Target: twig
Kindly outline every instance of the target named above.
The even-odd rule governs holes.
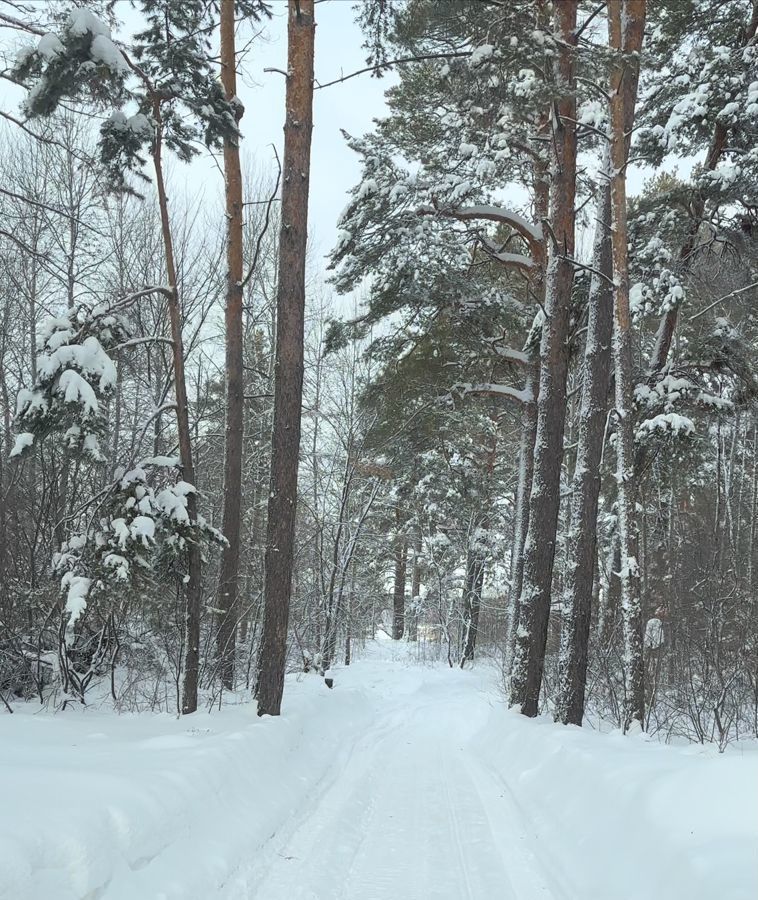
[[[348,80],[363,74],[374,72],[381,72],[396,65],[429,60],[467,57],[471,57],[472,51],[455,51],[453,52],[431,54],[399,58],[364,68],[328,82],[322,84],[318,83],[315,85],[314,90],[322,89]]]
[[[693,321],[706,313],[722,302],[734,296],[736,296],[754,288],[758,287],[758,282],[754,282],[748,285],[730,292],[714,301],[706,307],[689,317],[689,321]]]
[[[241,287],[244,288],[256,270],[263,240],[268,230],[270,222],[270,216],[272,205],[276,198],[279,188],[281,176],[281,163],[276,148],[272,143],[272,146],[278,167],[276,181],[274,189],[267,203],[264,225],[258,236],[252,262],[248,273],[241,283]]]

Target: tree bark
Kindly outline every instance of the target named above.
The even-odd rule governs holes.
[[[511,548],[510,569],[509,608],[506,635],[506,670],[511,671],[514,657],[516,637],[519,627],[520,599],[523,581],[524,551],[529,521],[529,507],[532,485],[537,422],[537,400],[539,388],[539,362],[531,333],[523,350],[531,356],[523,389],[532,399],[524,405],[519,453],[519,472],[514,513],[513,543]],[[541,224],[547,218],[549,211],[549,168],[543,157],[537,157],[533,164],[534,204],[535,220]],[[537,266],[537,278],[531,283],[540,304],[544,307],[545,268],[547,253],[546,242],[544,237],[542,243],[533,247],[533,252]],[[547,114],[539,117],[537,130],[541,137],[548,134],[550,122]],[[540,6],[540,16],[544,16],[544,9]]]
[[[572,260],[574,251],[576,175],[576,116],[575,71],[577,0],[566,0],[554,7],[555,29],[559,43],[554,65],[554,80],[559,93],[553,108],[552,129],[553,158],[551,168],[550,209],[554,239],[549,248],[545,285],[545,321],[542,334],[539,395],[537,403],[537,431],[528,529],[524,552],[524,570],[511,687],[511,703],[519,705],[524,715],[537,715],[544,663],[551,599],[551,588],[560,498],[560,480],[567,395],[566,390],[569,353],[568,341],[574,268]]]
[[[473,661],[477,642],[481,604],[481,597],[484,579],[485,563],[480,554],[470,550],[467,561],[466,580],[464,590],[464,618],[466,627],[464,645],[461,660],[461,669],[467,661]]]
[[[603,188],[599,205],[592,266],[598,272],[592,278],[589,302],[589,317],[585,356],[584,378],[576,470],[573,483],[571,520],[562,635],[560,684],[556,720],[568,724],[582,725],[593,590],[596,563],[598,498],[601,484],[600,469],[606,426],[614,316],[611,187],[612,168],[609,143],[602,168]],[[624,105],[624,130],[625,152],[628,156],[634,116],[634,105]],[[639,72],[638,62],[627,71],[625,87],[636,94]]]
[[[155,172],[167,275],[170,288],[167,299],[171,330],[178,439],[183,480],[194,485],[195,477],[185,373],[181,313],[181,303],[177,277],[172,234],[162,164],[162,124],[160,98],[155,97],[153,103],[153,113],[156,125],[156,131],[152,153]],[[182,714],[196,712],[199,670],[200,617],[202,594],[202,576],[201,551],[198,543],[187,541],[188,579],[185,590],[185,622],[182,697]],[[197,502],[195,493],[187,493],[187,513],[191,522],[197,521]]]
[[[413,604],[413,611],[408,622],[407,629],[408,641],[417,641],[418,637],[419,612],[421,585],[421,569],[420,556],[422,544],[422,540],[420,528],[417,528],[414,539],[413,551],[414,549],[411,573],[411,601]]]
[[[407,567],[407,543],[404,537],[398,535],[395,545],[394,554],[395,563],[394,568],[393,599],[393,617],[392,636],[394,640],[402,639],[405,629],[405,594]],[[396,520],[399,528],[400,522],[400,513],[398,508],[396,515]]]
[[[276,715],[280,713],[286,663],[287,639],[293,563],[302,402],[306,251],[312,121],[315,21],[314,0],[288,0],[288,68],[286,94],[286,113],[278,274],[275,375],[271,470],[265,560],[265,606],[257,691],[258,715]]]
[[[617,428],[616,433],[618,530],[621,562],[620,575],[624,640],[625,684],[624,731],[635,721],[641,729],[644,725],[644,675],[642,637],[642,617],[636,527],[636,486],[634,466],[634,385],[632,331],[629,292],[627,209],[626,190],[627,134],[633,122],[637,90],[639,57],[644,31],[646,0],[608,0],[609,45],[615,54],[611,77],[611,159],[612,165],[611,194],[613,219],[612,244],[614,283],[614,329],[613,342]]]
[[[600,467],[605,435],[610,380],[613,309],[611,232],[610,159],[606,156],[603,171],[604,181],[599,199],[592,266],[601,274],[592,276],[589,300],[589,314],[585,353],[576,468],[573,480],[564,601],[564,617],[561,636],[560,685],[555,720],[568,724],[581,725],[583,717],[594,576],[596,566],[598,501],[601,484]]]
[[[516,639],[520,622],[520,607],[519,603],[523,582],[524,560],[524,552],[529,520],[529,507],[533,475],[537,419],[537,411],[536,398],[524,404],[522,413],[521,434],[519,454],[519,472],[514,513],[514,527],[510,566],[509,614],[510,620],[508,624],[506,666],[510,669],[514,658]],[[524,388],[533,398],[538,388],[538,370],[534,363],[528,371]]]
[[[226,346],[225,350],[226,404],[222,532],[227,542],[223,552],[216,604],[220,615],[217,633],[217,651],[222,682],[227,689],[233,688],[236,638],[238,615],[238,591],[242,512],[243,406],[243,190],[239,146],[236,140],[226,139],[224,143],[225,200],[227,226],[227,273],[225,318]],[[228,101],[236,97],[235,0],[221,0],[220,24],[221,81]],[[241,105],[235,105],[238,123],[243,113]]]

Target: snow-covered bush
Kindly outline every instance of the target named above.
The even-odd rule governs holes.
[[[79,307],[43,323],[38,336],[37,377],[32,387],[19,390],[15,423],[18,433],[10,456],[19,458],[31,454],[39,441],[57,441],[78,477],[82,501],[76,514],[65,521],[67,536],[51,562],[60,589],[57,670],[64,693],[81,699],[93,677],[101,673],[117,647],[113,633],[115,618],[124,615],[132,598],[148,596],[157,582],[181,585],[187,580],[185,552],[189,543],[222,542],[223,537],[201,517],[190,520],[187,499],[197,488],[182,479],[176,457],[153,457],[115,469],[113,481],[105,481],[106,446],[111,444],[107,408],[117,384],[117,368],[111,353],[130,344],[126,319],[116,311],[125,305],[117,306]]]
[[[107,307],[88,308],[81,306],[66,314],[48,319],[43,325],[37,337],[37,379],[30,389],[23,389],[18,393],[15,422],[18,434],[10,456],[19,456],[29,451],[35,441],[55,431],[60,434],[68,451],[85,455],[95,462],[103,462],[100,440],[106,426],[103,404],[111,396],[116,384],[116,366],[108,352],[129,337],[125,320]]]

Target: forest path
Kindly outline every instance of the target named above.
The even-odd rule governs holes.
[[[450,900],[568,900],[537,854],[534,833],[505,783],[477,757],[473,740],[498,700],[492,691],[491,669],[485,686],[482,674],[413,665],[406,668],[375,669],[373,678],[361,678],[361,687],[377,705],[374,722],[335,758],[334,765],[302,808],[294,811],[288,825],[278,831],[245,876],[249,900]]]

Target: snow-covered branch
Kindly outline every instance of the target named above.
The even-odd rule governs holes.
[[[464,396],[471,394],[502,397],[521,404],[528,404],[534,402],[534,397],[531,391],[522,389],[520,390],[503,384],[487,383],[459,383],[454,386],[454,390],[458,391]]]
[[[534,259],[529,256],[500,250],[491,242],[484,237],[480,237],[480,244],[482,248],[493,261],[497,262],[506,267],[517,268],[529,274],[533,273],[537,269],[537,265]]]
[[[533,365],[533,360],[528,353],[510,347],[499,345],[496,341],[492,341],[492,346],[495,353],[500,357],[514,363],[525,366]]]
[[[434,206],[423,206],[418,209],[418,215],[436,215],[462,221],[485,220],[507,225],[519,234],[527,243],[533,253],[543,240],[543,231],[541,225],[532,224],[524,217],[512,210],[492,205],[481,204],[455,209],[447,209]]]
[[[113,352],[120,350],[137,346],[144,344],[155,343],[164,343],[170,345],[174,342],[169,338],[158,336],[146,336],[148,337],[137,338],[133,338],[123,342],[113,347]]]

